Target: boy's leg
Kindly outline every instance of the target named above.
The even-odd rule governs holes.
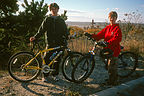
[[[44,57],[46,65],[47,65],[51,62],[50,61],[49,59],[52,54],[52,52],[46,53],[46,56]],[[48,77],[49,75],[49,73],[43,73],[44,75],[44,77]]]
[[[55,60],[57,61],[53,64],[51,66],[52,69],[56,69],[55,70],[52,74],[54,76],[58,75],[59,73],[59,65],[61,60],[60,59],[62,58],[59,57]],[[58,50],[58,52],[59,52],[59,51]]]
[[[118,81],[118,77],[117,68],[117,57],[112,57],[110,60],[109,58],[108,67],[109,78],[108,83],[111,85],[117,85]]]
[[[60,58],[57,58],[55,63],[50,66],[51,69],[55,69],[55,71],[51,73],[54,77],[55,76],[59,74],[59,66]],[[50,51],[50,52],[46,54],[45,59],[46,64],[49,64],[50,62],[49,58],[52,56],[53,52],[54,51]]]

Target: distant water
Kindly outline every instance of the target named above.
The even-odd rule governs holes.
[[[65,23],[69,26],[77,26],[82,28],[90,26],[89,27],[92,25],[91,22],[72,22],[68,21]],[[95,22],[94,26],[96,27],[99,26],[100,28],[104,28],[106,24],[105,22]]]

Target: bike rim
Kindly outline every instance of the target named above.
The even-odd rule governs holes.
[[[33,56],[29,54],[25,53],[21,54],[19,54],[15,56],[15,57],[11,59],[10,66],[9,70],[10,68],[10,73],[12,76],[13,77],[17,80],[20,81],[29,81],[35,78],[39,72],[41,70],[35,69],[27,69],[23,67],[27,62],[33,58]],[[40,67],[39,64],[38,60],[36,59],[35,58],[31,64],[29,65],[35,67]]]

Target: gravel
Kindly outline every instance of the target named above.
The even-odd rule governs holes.
[[[95,68],[93,72],[89,78],[82,83],[80,84],[73,83],[66,80],[64,78],[61,72],[60,73],[59,75],[60,79],[58,82],[51,81],[47,83],[41,81],[41,77],[40,77],[37,79],[28,83],[21,83],[15,80],[8,75],[10,74],[2,74],[2,76],[0,76],[0,96],[67,96],[71,94],[72,94],[75,96],[87,96],[103,90],[113,87],[114,86],[108,86],[101,84],[105,82],[105,78],[106,80],[108,78],[108,74],[107,70],[104,69],[104,65],[101,61],[97,61],[96,64]],[[126,78],[119,78],[120,84],[139,78],[143,76],[144,76],[144,68],[143,61],[141,61],[140,60],[139,65],[135,72],[130,76]]]

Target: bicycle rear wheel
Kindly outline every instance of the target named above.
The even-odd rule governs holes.
[[[25,68],[24,69],[25,64],[31,60],[34,56],[32,53],[28,52],[21,52],[17,53],[11,57],[8,63],[8,70],[11,77],[18,81],[22,82],[26,82],[34,80],[40,73],[40,70],[38,68],[42,67],[41,66],[37,59],[36,58]]]
[[[66,79],[69,81],[72,81],[72,77],[71,79],[72,76],[71,76],[73,68],[80,58],[83,56],[82,53],[76,52],[70,52],[63,61],[62,66],[62,71],[63,75],[65,78]]]
[[[118,63],[118,75],[121,77],[127,77],[131,75],[135,70],[137,66],[138,62],[138,59],[136,54],[132,52],[124,52],[119,56]]]
[[[95,62],[93,56],[91,54],[87,54],[89,55],[86,55],[78,61],[78,64],[77,62],[72,71],[72,78],[73,82],[77,83],[81,83],[88,78],[91,74],[94,68],[95,64]]]

